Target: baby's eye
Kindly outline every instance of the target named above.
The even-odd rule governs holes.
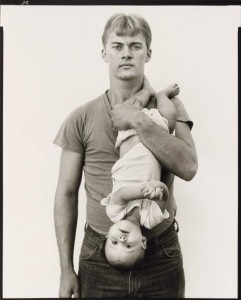
[[[113,244],[117,244],[117,241],[116,240],[112,240],[111,243]]]
[[[126,244],[127,249],[128,248],[131,248],[131,245],[130,244]]]

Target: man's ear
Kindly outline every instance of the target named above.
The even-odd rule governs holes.
[[[147,52],[147,55],[145,63],[146,61],[146,63],[150,61],[152,53],[152,51],[150,48]]]
[[[102,49],[101,54],[103,60],[107,63],[108,63],[108,61],[105,49]]]
[[[143,250],[147,249],[147,240],[145,236],[143,236],[142,239],[142,249],[145,249]]]

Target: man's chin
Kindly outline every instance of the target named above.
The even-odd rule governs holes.
[[[133,79],[137,77],[136,74],[123,74],[119,76],[119,80],[120,79],[124,81],[128,81]]]

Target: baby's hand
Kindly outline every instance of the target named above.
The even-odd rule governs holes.
[[[161,200],[163,196],[163,188],[161,187],[157,187],[151,184],[151,182],[145,182],[147,183],[142,183],[140,187],[141,189],[141,191],[147,199],[154,200]]]

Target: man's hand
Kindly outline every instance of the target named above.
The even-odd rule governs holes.
[[[79,281],[78,277],[74,271],[75,270],[70,269],[61,272],[60,284],[59,293],[59,298],[71,298],[73,294],[74,296],[74,298],[80,298],[80,294]]]
[[[112,126],[116,131],[121,130],[126,130],[132,128],[133,128],[132,123],[133,121],[138,119],[143,113],[139,110],[141,110],[141,106],[139,103],[138,108],[136,105],[132,105],[123,103],[124,104],[119,104],[115,105],[112,111],[112,116],[111,120],[112,122]]]

